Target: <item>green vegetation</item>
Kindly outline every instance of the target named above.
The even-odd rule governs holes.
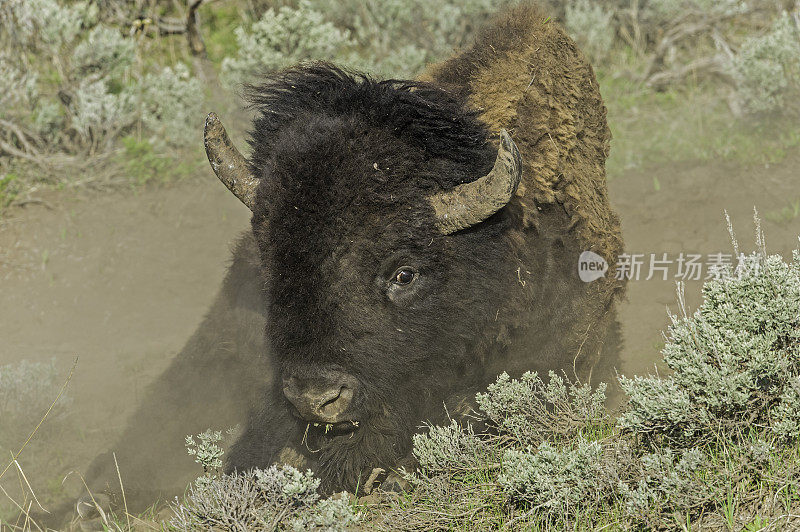
[[[786,225],[800,217],[800,196],[797,199],[793,200],[787,205],[777,210],[765,213],[765,218],[780,225]]]
[[[163,183],[185,178],[190,175],[193,170],[199,170],[199,164],[190,162],[177,160],[169,154],[159,153],[149,140],[139,140],[134,136],[127,136],[120,139],[123,148],[119,156],[119,161],[129,180],[136,185],[144,185],[152,182]]]
[[[160,157],[169,152],[172,157],[198,137],[185,133],[197,122],[205,97],[201,82],[183,61],[186,57],[176,54],[152,53],[161,44],[135,32],[126,33],[120,24],[107,20],[107,13],[95,3],[49,0],[13,1],[0,4],[0,40],[3,50],[0,54],[0,155],[0,171],[7,175],[14,170],[17,191],[24,194],[33,184],[66,185],[104,182],[105,177],[119,173],[115,162],[137,156],[125,140],[132,137],[157,147]],[[146,183],[140,172],[130,175],[134,183]],[[147,161],[135,164],[156,168]],[[122,157],[113,156],[123,146]]]
[[[794,116],[773,117],[749,120],[744,120],[731,114],[727,102],[720,99],[713,84],[707,83],[659,92],[650,92],[627,80],[606,75],[602,69],[598,69],[599,82],[608,110],[613,137],[611,154],[607,162],[608,175],[612,179],[627,170],[659,165],[680,161],[728,161],[744,165],[778,163],[800,146],[800,124]]]
[[[12,173],[8,173],[1,176],[0,179],[0,216],[3,213],[4,209],[8,207],[16,197],[18,193],[18,189],[17,176]]]
[[[269,531],[274,530],[326,530],[331,532],[349,529],[360,521],[355,506],[348,494],[344,493],[337,497],[321,499],[316,491],[320,481],[314,477],[310,471],[302,472],[287,465],[228,475],[221,475],[190,487],[183,501],[172,505],[174,516],[168,525],[171,530],[189,531],[201,529]]]
[[[131,162],[140,152],[130,149],[129,138],[152,146],[151,155],[164,159],[203,159],[199,154],[184,152],[185,146],[199,146],[199,123],[212,97],[214,107],[237,107],[235,91],[255,74],[310,59],[331,60],[381,76],[414,77],[430,62],[441,60],[455,48],[465,46],[488,16],[516,1],[512,0],[483,0],[428,2],[421,0],[322,1],[318,0],[230,0],[200,3],[198,25],[205,46],[197,51],[187,39],[187,11],[176,2],[151,2],[40,0],[11,0],[0,5],[0,160],[0,175],[4,176],[0,205],[7,207],[18,193],[24,196],[33,185],[78,185],[116,181],[108,176],[127,175],[134,184],[170,181],[174,166]],[[543,3],[579,43],[595,65],[615,138],[607,170],[611,178],[626,170],[684,160],[728,160],[743,164],[777,163],[800,145],[800,97],[799,12],[782,12],[777,5],[736,0],[663,0],[632,4],[611,0]]]

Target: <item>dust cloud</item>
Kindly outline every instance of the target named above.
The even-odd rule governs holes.
[[[70,471],[81,472],[118,437],[149,383],[160,374],[182,347],[207,311],[222,281],[230,256],[230,243],[249,226],[249,213],[209,172],[208,179],[196,179],[169,187],[132,194],[128,191],[112,193],[48,194],[45,203],[11,211],[7,218],[0,220],[0,366],[24,360],[47,362],[54,358],[58,373],[51,391],[54,399],[76,356],[79,360],[65,394],[72,400],[63,420],[47,420],[19,460],[43,504],[78,495],[82,487],[78,475],[73,473],[62,486],[60,482]],[[44,412],[31,412],[30,426],[1,439],[22,442]],[[15,486],[18,477],[10,471],[2,486]],[[12,449],[1,449],[6,457]]]

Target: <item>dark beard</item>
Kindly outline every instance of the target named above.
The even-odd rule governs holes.
[[[305,443],[306,450],[310,450],[316,476],[321,479],[320,491],[324,494],[346,491],[353,493],[364,490],[364,485],[374,468],[381,468],[388,472],[397,468],[402,459],[410,453],[413,430],[412,424],[403,422],[400,418],[393,416],[383,416],[372,418],[352,432],[331,437],[316,429],[306,434]]]
[[[357,489],[363,492],[365,483],[375,468],[381,468],[387,474],[400,468],[413,466],[415,462],[411,452],[413,436],[428,424],[448,424],[451,414],[460,415],[459,408],[465,393],[450,397],[454,401],[448,412],[447,400],[429,392],[420,394],[407,393],[403,396],[417,398],[399,405],[392,401],[393,409],[384,406],[379,413],[375,412],[352,433],[327,437],[319,427],[306,433],[304,454],[313,462],[312,468],[321,480],[320,490],[327,494],[345,491],[355,493]],[[466,392],[467,397],[474,398],[475,390],[470,387]]]

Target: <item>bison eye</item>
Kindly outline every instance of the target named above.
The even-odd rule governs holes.
[[[408,267],[400,267],[395,273],[393,277],[392,282],[397,285],[408,285],[412,283],[417,276],[417,273],[412,269]]]

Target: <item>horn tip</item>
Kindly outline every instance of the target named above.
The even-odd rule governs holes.
[[[501,129],[500,133],[501,139],[501,150],[506,152],[510,155],[513,162],[515,166],[520,167],[522,163],[521,156],[517,147],[511,137],[508,133],[506,129]]]
[[[221,122],[218,115],[214,112],[210,112],[207,116],[205,120],[204,129],[207,132],[214,128],[218,127]]]
[[[510,136],[505,128],[500,129],[501,145],[504,149],[511,151],[511,146],[513,146],[513,142]]]

